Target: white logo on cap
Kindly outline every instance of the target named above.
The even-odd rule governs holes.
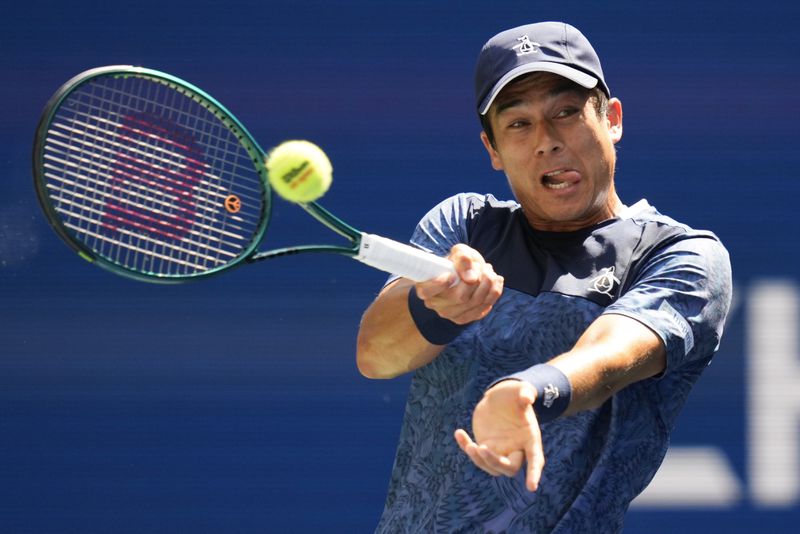
[[[519,56],[539,52],[540,44],[536,42],[531,42],[527,34],[523,36],[516,39],[521,43],[511,48],[517,49],[517,55]]]

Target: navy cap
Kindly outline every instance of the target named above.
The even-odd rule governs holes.
[[[572,26],[561,22],[543,22],[522,26],[501,32],[490,39],[483,47],[478,57],[475,74],[476,101],[478,112],[482,115],[486,113],[496,97],[507,84],[521,75],[532,72],[550,72],[569,79],[588,89],[599,87],[610,97],[610,92],[604,80],[600,60],[587,38],[578,30]]]

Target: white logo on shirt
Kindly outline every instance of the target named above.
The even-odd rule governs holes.
[[[589,290],[613,297],[612,292],[616,284],[620,284],[620,280],[614,276],[615,267],[604,268],[597,277],[590,281],[592,285]]]

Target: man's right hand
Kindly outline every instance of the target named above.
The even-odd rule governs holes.
[[[480,319],[486,316],[500,296],[503,288],[503,278],[497,275],[478,252],[465,245],[455,245],[448,257],[454,263],[456,274],[446,274],[431,280],[416,284],[407,279],[399,279],[386,286],[365,313],[360,326],[357,347],[357,365],[363,375],[370,378],[390,378],[410,372],[432,361],[443,349],[443,345],[434,345],[422,336],[412,318],[409,310],[408,299],[409,291],[415,291],[424,304],[441,316],[458,324],[466,324]]]
[[[466,324],[481,319],[487,315],[502,293],[504,281],[503,277],[495,273],[491,265],[486,262],[479,252],[463,244],[457,244],[452,248],[448,258],[453,262],[456,274],[445,274],[433,279],[415,284],[416,294],[427,307],[437,312],[440,316],[457,324]]]

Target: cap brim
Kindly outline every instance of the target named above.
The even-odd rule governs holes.
[[[484,116],[501,90],[512,81],[521,75],[533,72],[548,72],[562,76],[588,89],[592,89],[598,85],[598,79],[581,71],[560,63],[548,62],[539,61],[539,62],[524,64],[510,71],[498,81],[482,102],[478,112]]]

